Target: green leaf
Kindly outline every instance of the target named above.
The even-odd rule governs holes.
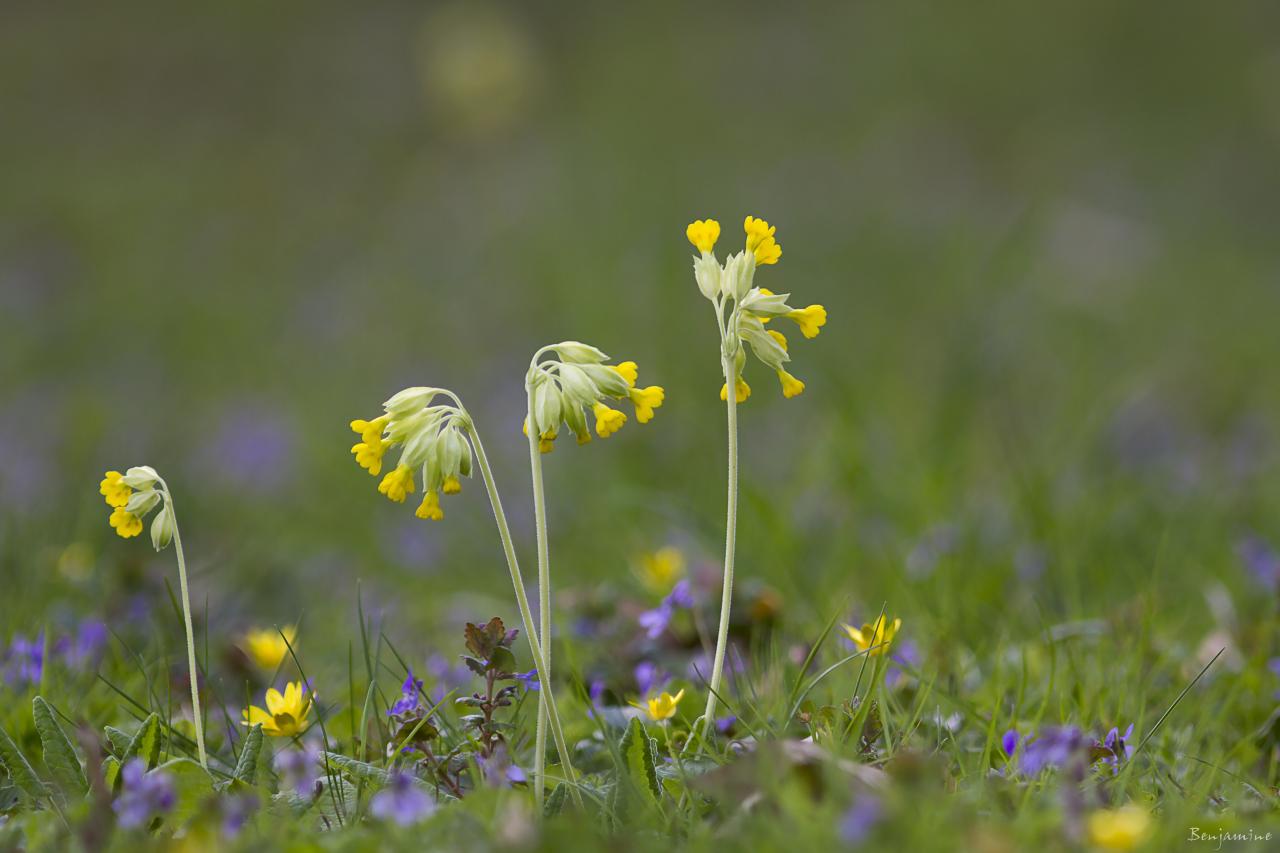
[[[118,758],[126,752],[133,737],[127,733],[113,726],[106,726],[104,729],[108,747],[111,753]]]
[[[488,668],[498,673],[514,673],[517,668],[516,659],[509,649],[502,647],[496,647],[489,659]]]
[[[7,769],[12,782],[32,799],[42,800],[48,797],[46,789],[21,751],[6,730],[0,727],[0,760]]]
[[[358,782],[362,781],[380,787],[385,785],[389,780],[388,772],[371,764],[339,754],[328,752],[322,754],[327,757],[330,765],[338,770],[344,772],[354,780]]]
[[[263,732],[261,724],[254,724],[247,734],[233,773],[234,779],[249,785],[255,785],[258,759],[263,745]]]
[[[35,726],[42,744],[44,762],[55,781],[65,793],[82,796],[88,791],[88,785],[77,754],[70,740],[56,718],[49,704],[40,695],[33,698],[33,714]]]
[[[620,746],[620,765],[618,782],[614,789],[613,796],[615,814],[621,819],[626,815],[628,802],[637,797],[648,806],[656,806],[661,795],[656,769],[656,750],[642,722],[637,718],[632,718]]]
[[[154,769],[159,761],[161,741],[161,724],[159,715],[153,712],[145,719],[137,732],[133,737],[121,757],[122,765],[135,756],[143,759],[148,770]]]
[[[559,815],[563,810],[565,804],[568,798],[568,785],[562,781],[553,790],[547,798],[544,807],[544,817],[550,818]]]
[[[121,765],[119,759],[115,756],[106,756],[103,762],[103,774],[105,786],[108,791],[115,792],[119,783],[120,777]]]
[[[197,763],[187,758],[175,758],[157,767],[153,772],[169,774],[173,781],[177,800],[173,810],[164,817],[165,823],[173,827],[180,827],[193,817],[206,801],[214,792],[211,776]]]

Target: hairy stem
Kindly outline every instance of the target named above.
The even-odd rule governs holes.
[[[546,676],[547,668],[542,646],[534,630],[535,624],[529,604],[508,524],[485,451],[475,426],[468,417],[467,428],[488,494],[509,569],[520,614],[539,678],[541,698],[545,697],[548,710],[548,724],[559,755],[563,775],[569,784],[570,793],[576,805],[582,807],[582,802],[550,683]]]
[[[545,785],[544,780],[548,708],[546,695],[550,690],[551,607],[549,553],[542,465],[538,434],[534,427],[533,394],[528,392],[528,434],[537,544],[539,608],[539,640],[544,654],[545,672],[539,674],[541,686],[537,716],[535,747],[534,787],[538,813],[542,813]]]
[[[707,706],[704,714],[701,738],[704,745],[713,725],[718,695],[720,690],[729,629],[734,578],[738,489],[737,378],[737,371],[734,355],[726,354],[721,357],[726,380],[728,465],[726,532],[721,610]]]
[[[166,505],[173,521],[173,539],[178,565],[181,601],[183,610],[188,657],[189,675],[195,734],[200,764],[207,772],[208,766],[203,730],[203,719],[199,696],[197,668],[193,627],[184,552],[171,496],[166,483],[163,487]]]

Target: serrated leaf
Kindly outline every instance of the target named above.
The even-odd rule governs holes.
[[[656,750],[642,722],[637,718],[632,718],[620,745],[620,757],[619,778],[612,797],[614,812],[620,820],[626,816],[628,801],[638,798],[647,805],[656,806],[661,795],[656,769]]]
[[[563,810],[568,797],[568,787],[567,783],[561,782],[555,787],[547,798],[544,807],[544,817],[551,818],[559,815]]]
[[[36,730],[41,740],[45,765],[63,791],[71,795],[83,796],[88,791],[88,785],[77,754],[70,740],[58,722],[49,704],[40,695],[33,698],[33,716]]]
[[[254,785],[256,780],[258,759],[263,745],[263,732],[261,724],[254,724],[246,736],[233,773],[234,779],[249,785]]]
[[[0,760],[8,771],[11,781],[28,796],[38,801],[47,798],[46,789],[21,751],[6,730],[0,727]]]
[[[124,754],[132,740],[132,736],[125,732],[113,726],[105,726],[104,731],[109,751],[117,758]]]
[[[327,758],[331,766],[347,774],[354,780],[373,784],[380,787],[386,784],[389,780],[388,772],[374,765],[336,753],[323,753]]]
[[[161,726],[159,714],[153,712],[145,719],[137,732],[133,737],[121,758],[121,764],[127,763],[129,759],[136,757],[143,759],[148,770],[154,769],[159,761],[161,741]]]

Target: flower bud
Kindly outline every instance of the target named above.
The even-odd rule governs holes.
[[[597,348],[580,342],[572,341],[565,341],[549,347],[557,353],[562,361],[571,364],[598,364],[607,360],[608,356]]]
[[[151,537],[154,549],[158,551],[167,546],[172,540],[176,526],[171,508],[166,504],[154,519],[151,526]]]
[[[696,283],[703,296],[711,300],[716,299],[721,289],[722,269],[719,263],[713,255],[709,254],[694,258],[694,270]]]

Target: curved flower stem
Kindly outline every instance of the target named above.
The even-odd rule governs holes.
[[[544,697],[548,707],[548,721],[561,763],[561,767],[575,805],[582,807],[582,802],[551,686],[546,677],[547,667],[542,645],[533,629],[535,625],[524,586],[508,524],[485,451],[473,422],[468,418],[467,430],[472,442],[476,457],[489,497],[511,576],[519,610],[539,678],[540,688],[540,699]]]
[[[543,652],[546,671],[539,674],[541,686],[536,724],[534,782],[535,800],[541,815],[545,791],[544,779],[548,710],[546,694],[550,691],[551,623],[551,609],[549,553],[542,465],[539,438],[534,429],[529,427],[528,434],[537,544],[539,608],[539,639]],[[528,393],[528,424],[534,424],[533,395]]]
[[[178,565],[181,600],[184,615],[194,727],[200,764],[208,772],[208,765],[203,730],[203,721],[198,686],[198,678],[193,627],[184,554],[172,498],[167,485],[162,482],[167,509],[173,520],[173,539]]]
[[[721,360],[726,381],[727,419],[728,469],[725,552],[721,609],[715,654],[713,663],[708,700],[702,723],[701,741],[704,745],[713,726],[718,694],[720,690],[730,621],[734,575],[738,490],[737,373],[734,356],[725,353]]]

